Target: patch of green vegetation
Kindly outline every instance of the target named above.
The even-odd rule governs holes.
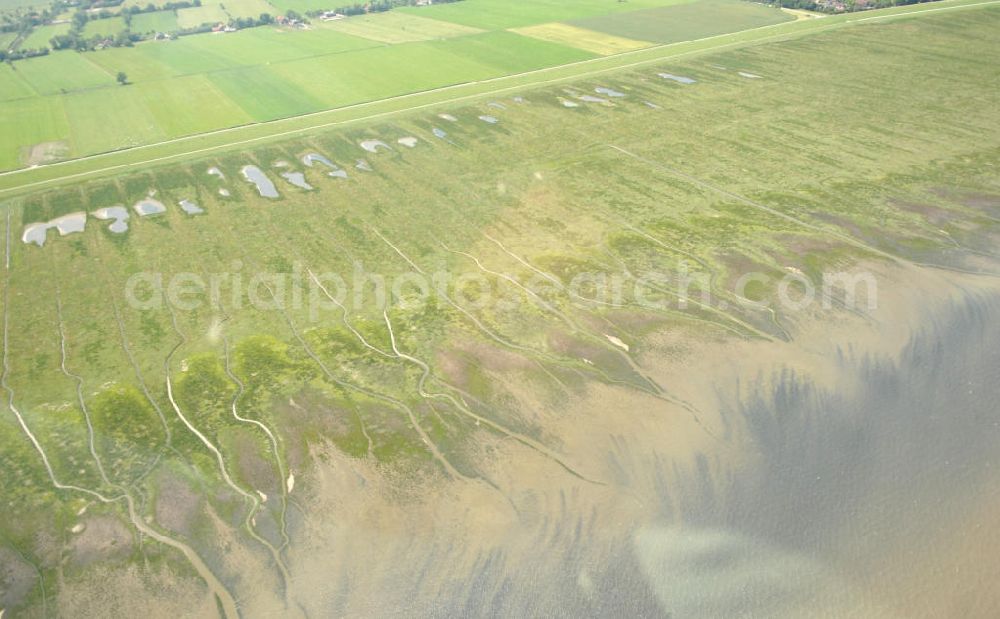
[[[210,436],[214,436],[220,428],[228,424],[231,418],[228,414],[230,404],[236,388],[225,374],[223,363],[215,354],[203,353],[185,359],[181,365],[181,371],[176,380],[175,397],[179,405],[198,427]]]
[[[258,390],[269,392],[275,392],[288,374],[294,371],[296,366],[288,352],[288,345],[271,336],[257,335],[239,341],[234,350],[234,370],[246,383],[250,392]]]
[[[166,444],[166,437],[162,424],[155,411],[139,390],[131,385],[116,384],[103,389],[91,398],[88,405],[96,432],[101,436],[106,469],[113,472],[115,477],[120,483],[129,484],[134,482],[149,469],[153,459],[157,457]]]

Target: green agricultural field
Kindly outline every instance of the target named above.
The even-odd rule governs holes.
[[[157,124],[167,136],[174,137],[192,132],[200,132],[225,127],[230,127],[254,120],[234,102],[228,98],[206,76],[194,75],[167,81],[154,81],[128,86],[138,90],[145,106],[156,120]]]
[[[229,16],[220,4],[212,3],[205,3],[200,7],[194,7],[181,9],[177,10],[177,19],[178,25],[182,28],[193,28],[205,24],[228,23]]]
[[[19,49],[40,49],[50,47],[50,40],[55,36],[68,33],[70,29],[70,23],[63,23],[37,27],[20,43]]]
[[[776,8],[739,0],[697,0],[696,2],[602,17],[581,19],[568,22],[572,26],[589,29],[621,37],[664,43],[672,43],[762,27],[793,20],[794,17]]]
[[[250,68],[216,72],[209,75],[209,80],[255,121],[266,121],[287,116],[307,113],[325,109],[324,102],[279,76],[272,67],[254,67]]]
[[[131,82],[165,79],[184,74],[169,63],[157,59],[165,56],[164,52],[169,49],[163,46],[174,44],[171,42],[151,42],[131,47],[123,47],[104,49],[86,56],[87,60],[100,67],[110,75],[116,75],[120,71],[125,71]],[[115,95],[121,94],[115,91]]]
[[[12,63],[0,65],[0,101],[36,96],[34,92],[30,86],[21,76]]]
[[[114,84],[114,76],[87,60],[91,53],[86,54],[73,51],[61,51],[42,56],[18,61],[17,70],[38,94],[49,95],[110,85]]]
[[[16,39],[19,34],[12,32],[5,32],[0,34],[0,50],[4,50],[9,48]]]
[[[488,91],[335,125],[112,170],[100,178],[65,177],[60,185],[3,195],[4,241],[0,440],[0,554],[7,568],[2,608],[18,617],[71,608],[73,616],[237,616],[437,614],[456,617],[498,603],[529,614],[587,616],[599,593],[632,587],[618,572],[636,557],[608,550],[655,525],[672,537],[696,536],[670,569],[729,561],[724,550],[742,548],[727,576],[788,561],[817,578],[788,577],[804,616],[837,616],[847,587],[857,616],[919,616],[930,598],[950,609],[981,587],[983,607],[995,607],[991,568],[978,552],[926,559],[938,588],[913,595],[867,577],[912,562],[897,543],[949,547],[958,528],[943,527],[939,500],[905,494],[898,475],[878,476],[894,490],[877,493],[839,489],[845,503],[816,506],[817,542],[776,526],[764,560],[725,533],[696,533],[761,487],[740,477],[752,466],[773,475],[771,452],[802,453],[804,500],[766,497],[765,516],[803,508],[824,478],[868,480],[870,464],[910,456],[927,471],[975,446],[955,468],[976,473],[972,484],[941,483],[962,507],[955,520],[996,528],[990,502],[972,503],[998,475],[988,465],[999,444],[992,398],[967,413],[947,398],[927,426],[950,438],[920,449],[917,407],[904,398],[885,435],[868,434],[881,408],[949,366],[939,356],[954,336],[994,355],[1000,213],[999,7],[982,6],[821,30],[636,64]],[[295,107],[387,95],[395,81],[410,89],[519,71],[590,55],[507,31],[293,60],[109,87],[119,103],[104,116],[101,89],[0,103],[0,134],[25,142],[154,140],[260,118]],[[780,300],[830,271],[873,271],[890,312],[919,300],[915,314],[958,305],[965,322],[926,342],[884,314],[834,303],[802,310]],[[93,214],[100,208],[161,203],[161,214],[129,217],[125,232]],[[80,212],[84,231],[48,232],[41,247],[22,239],[37,224]],[[859,510],[894,531],[897,517],[909,525],[886,543],[854,527]],[[823,450],[831,440],[862,447],[865,467]],[[273,183],[279,197],[266,199],[242,173],[249,165]],[[872,406],[851,407],[866,375],[878,383]],[[911,382],[897,380],[896,347],[915,359]],[[635,615],[665,615],[658,597],[642,594]],[[890,327],[892,343],[848,338]],[[318,152],[345,174],[301,163]],[[986,388],[992,365],[981,380],[960,382],[961,391]],[[952,424],[963,418],[970,437],[952,441]],[[745,274],[762,276],[752,289],[736,291]],[[179,201],[195,201],[205,213],[185,214]],[[613,566],[591,578],[577,566]],[[680,304],[680,285],[700,294]],[[934,521],[913,523],[918,507]]]
[[[512,31],[522,35],[565,45],[602,55],[608,55],[640,49],[651,46],[650,42],[624,38],[573,26],[561,23],[551,23],[514,29]]]
[[[403,7],[398,10],[421,16],[488,30],[514,28],[549,22],[624,12],[683,3],[691,0],[631,0],[627,2],[609,2],[605,0],[538,0],[528,3],[516,3],[505,0],[463,0],[459,2],[423,7]]]
[[[10,142],[23,145],[16,149],[10,149],[0,152],[0,162],[6,168],[47,162],[48,158],[47,152],[55,152],[64,157],[69,153],[68,144],[56,144],[65,140],[70,130],[62,101],[56,97],[43,99],[19,99],[11,101],[0,102],[0,134],[6,137]],[[42,146],[34,156],[32,150],[42,144],[51,144],[57,148],[50,150]]]
[[[112,18],[93,20],[88,21],[83,30],[83,35],[88,38],[94,36],[111,37],[125,30],[126,26],[123,18],[119,17],[112,17]]]
[[[14,68],[18,75],[11,97],[29,96],[25,84],[40,97],[60,97],[80,90],[101,89],[105,109],[112,109],[121,92],[113,80],[118,71],[125,71],[134,87],[155,80],[165,82],[157,86],[175,94],[182,90],[184,76],[207,76],[217,87],[200,91],[203,102],[218,110],[240,109],[232,120],[210,112],[204,116],[219,122],[212,130],[242,125],[253,119],[278,121],[207,136],[194,135],[208,124],[178,107],[178,115],[195,122],[185,130],[180,122],[164,120],[164,126],[150,133],[189,138],[147,148],[135,156],[124,153],[64,165],[61,169],[101,170],[112,159],[120,163],[134,163],[134,157],[174,156],[195,149],[248,139],[263,139],[272,133],[307,129],[312,126],[425,103],[484,93],[503,85],[508,88],[542,80],[565,79],[624,66],[658,61],[669,56],[682,56],[784,36],[799,36],[899,14],[920,13],[931,9],[911,5],[873,13],[845,15],[777,24],[773,28],[752,30],[661,48],[638,49],[598,59],[583,49],[502,31],[390,45],[318,27],[309,30],[263,27],[233,33],[190,36],[174,41],[143,42],[132,48],[109,49],[81,56],[67,52],[54,54],[52,58],[16,62]],[[75,139],[60,159],[105,153],[117,139]],[[16,141],[17,133],[0,134],[0,149],[3,162],[24,162],[23,151],[33,144]],[[38,168],[0,178],[0,192],[32,179],[59,177],[59,171]],[[621,44],[621,37],[597,32],[589,42],[576,42],[606,55],[619,49],[593,47],[602,37]],[[63,104],[39,105],[39,118],[47,118],[45,111]],[[323,114],[300,118],[295,115],[323,110]],[[260,77],[244,70],[249,67],[259,67]],[[212,74],[239,69],[237,76]],[[139,117],[161,116],[149,109]],[[239,88],[239,79],[246,80],[246,89]],[[95,131],[80,134],[101,137]],[[702,33],[692,26],[692,36]],[[68,134],[61,140],[70,145]],[[769,11],[753,5],[752,10]]]
[[[230,60],[204,49],[215,45],[215,38],[226,35],[197,35],[213,39],[209,40],[202,39],[195,41],[196,37],[185,37],[175,40],[153,41],[137,45],[129,51],[135,62],[140,63],[148,59],[161,66],[174,75],[187,75],[212,72],[237,66]]]
[[[12,10],[31,7],[36,7],[40,8],[48,6],[46,2],[39,0],[0,0],[0,11]]]
[[[223,35],[184,37],[175,41],[159,41],[85,54],[62,52],[16,64],[24,82],[38,92],[50,95],[103,87],[86,97],[87,107],[102,110],[117,108],[119,99],[125,97],[136,115],[122,124],[128,128],[134,120],[136,131],[101,131],[99,115],[93,124],[83,123],[68,142],[72,154],[98,153],[165,138],[285,117],[464,82],[486,79],[591,58],[587,52],[506,32],[485,33],[456,38],[389,46],[338,32],[322,30],[300,31],[271,28],[256,28]],[[15,134],[0,134],[7,150],[6,163],[19,161],[22,144],[11,142]],[[122,89],[113,82],[118,71],[124,71],[132,84]],[[187,90],[197,84],[197,93]],[[150,106],[141,111],[136,105]],[[20,96],[28,94],[22,86]],[[8,74],[14,84],[16,75]]]
[[[589,53],[505,32],[495,32],[444,41],[420,42],[403,45],[377,48],[353,54],[341,54],[284,63],[271,67],[282,77],[332,107],[389,97],[399,92],[428,90],[453,84],[486,79],[589,58]],[[358,62],[358,55],[364,53],[364,62]]]
[[[177,13],[172,11],[159,11],[148,13],[143,13],[132,15],[130,31],[137,33],[164,32],[165,33],[175,31],[179,29]]]
[[[332,10],[344,6],[336,0],[270,0],[270,3],[278,10],[280,14],[285,14],[288,10],[293,10],[303,14],[310,11],[319,11]]]
[[[439,39],[478,33],[482,30],[457,24],[430,19],[397,11],[390,11],[376,14],[354,16],[344,19],[328,22],[321,22],[321,27],[371,40],[387,43],[398,43]]]
[[[116,94],[113,111],[107,108],[107,96],[100,90],[83,91],[64,96],[65,109],[71,133],[70,145],[82,145],[103,150],[111,150],[164,139],[168,136],[159,126],[155,118],[147,106],[139,88],[130,86],[121,88]]]
[[[220,35],[185,37],[171,43],[185,48],[183,58],[191,57],[190,65],[185,62],[176,66],[194,71],[198,69],[198,58],[206,57],[210,67],[216,67],[214,59],[219,58],[228,67],[238,67],[273,64],[291,60],[356,51],[377,46],[374,42],[340,33],[317,30],[303,31],[272,27],[261,27]]]
[[[240,17],[251,17],[256,18],[265,13],[273,16],[279,14],[279,10],[265,0],[222,0],[221,4],[226,12],[233,18]]]

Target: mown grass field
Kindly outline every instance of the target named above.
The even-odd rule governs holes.
[[[27,82],[21,78],[14,67],[10,64],[2,64],[0,67],[0,100],[7,100],[33,97],[35,93]]]
[[[482,30],[448,22],[440,21],[394,11],[355,16],[340,20],[322,23],[319,27],[385,43],[398,43],[441,39],[478,33]]]
[[[399,10],[426,17],[489,30],[514,28],[549,22],[622,12],[681,3],[689,0],[633,0],[629,2],[608,2],[604,0],[540,0],[529,3],[514,3],[503,0],[464,0],[460,2],[434,5],[427,7],[404,7]]]
[[[1000,9],[984,8],[859,27],[634,67],[496,94],[490,99],[443,104],[220,153],[208,153],[6,200],[10,263],[2,279],[6,391],[64,484],[136,497],[138,517],[205,556],[249,616],[284,587],[261,539],[280,546],[291,471],[298,479],[292,499],[308,496],[330,480],[313,472],[333,449],[358,471],[380,470],[379,492],[402,491],[419,479],[481,484],[499,465],[488,456],[495,442],[518,442],[546,475],[571,477],[573,449],[546,425],[550,417],[573,421],[574,394],[603,389],[684,418],[683,408],[666,408],[672,385],[655,390],[643,372],[646,360],[685,354],[661,334],[717,341],[783,339],[806,319],[780,308],[772,315],[727,297],[733,281],[745,272],[819,274],[823,269],[906,260],[974,271],[995,251],[1000,222],[1000,96],[995,87]],[[1,421],[0,546],[36,564],[50,602],[74,599],[100,569],[106,592],[116,592],[127,568],[174,575],[138,592],[171,591],[195,577],[182,554],[157,542],[104,544],[83,555],[68,532],[81,523],[93,533],[103,517],[133,531],[122,502],[105,504],[79,491],[55,489],[9,407]],[[384,311],[370,299],[343,312],[329,304],[317,317],[291,302],[285,310],[251,305],[249,288],[196,309],[138,308],[125,302],[126,281],[136,273],[242,274],[352,273],[359,261],[387,277],[420,271],[482,276],[516,304],[478,306],[474,290],[418,308],[397,303]],[[218,122],[198,115],[239,115],[238,109],[204,109],[221,96],[211,74],[151,81],[123,88],[119,127],[99,114],[99,90],[83,92],[58,131],[113,131],[119,139],[171,129],[171,123]],[[495,273],[526,283],[538,270],[565,284],[579,273],[677,273],[683,263],[728,307],[601,307],[576,301],[557,286],[534,298]],[[132,217],[123,236],[91,216],[84,232],[60,238],[52,231],[41,248],[19,242],[25,224],[146,198],[153,191],[169,210],[153,218]],[[519,50],[511,33],[463,36],[462,71],[529,66],[546,48]],[[8,609],[29,614],[43,605],[38,576],[24,576],[25,592],[5,600]],[[239,174],[251,162],[277,182],[279,200],[262,199]],[[349,171],[345,181],[299,164],[301,155],[320,152]],[[424,63],[444,63],[444,41],[406,47]],[[279,160],[304,173],[315,190],[303,191],[279,179]],[[312,611],[327,599],[293,584],[292,594]],[[609,105],[578,98],[599,88],[624,93]],[[198,614],[205,596],[186,595],[176,614]],[[230,414],[236,409],[277,433],[277,450],[261,429]],[[310,86],[300,74],[301,91],[332,97],[337,83]],[[195,199],[207,212],[192,218],[176,207],[180,199]],[[371,154],[358,146],[363,139],[383,139],[393,150]],[[184,420],[218,450],[233,483],[226,482],[215,456]],[[754,300],[775,301],[775,287],[762,284]],[[254,507],[233,488],[270,497]],[[28,124],[3,114],[2,134]],[[697,80],[687,85],[659,78],[660,71]],[[94,423],[96,460],[91,454],[86,412]],[[413,150],[396,144],[405,135],[420,139]],[[292,526],[292,549],[309,541]],[[291,104],[262,101],[259,114]],[[337,501],[350,503],[352,490],[338,490]],[[211,165],[225,173],[224,182],[206,173]],[[248,568],[268,578],[240,579]],[[364,156],[374,171],[353,167]]]
[[[90,62],[84,55],[73,52],[62,54],[52,54],[20,61],[16,68],[18,74],[40,95],[50,95],[61,94],[74,91],[114,85],[114,76]]]
[[[776,8],[738,0],[700,0],[696,2],[612,15],[604,17],[573,20],[570,25],[601,32],[620,37],[664,43],[672,43],[772,25],[792,20],[792,16]]]
[[[651,42],[625,38],[561,23],[551,23],[512,29],[513,32],[527,36],[566,45],[601,55],[607,55],[625,52],[652,46]]]

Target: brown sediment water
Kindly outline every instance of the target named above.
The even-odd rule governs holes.
[[[452,614],[489,605],[509,615],[596,616],[620,612],[656,616],[924,616],[957,616],[965,585],[986,593],[975,601],[976,609],[1000,609],[1000,597],[988,586],[1000,555],[1000,529],[991,517],[1000,475],[988,464],[1000,445],[999,383],[988,378],[1000,368],[1000,352],[989,344],[1000,339],[1000,287],[990,280],[914,267],[877,267],[880,307],[865,317],[825,309],[800,322],[791,342],[708,340],[691,334],[658,333],[645,340],[637,361],[697,408],[698,420],[676,405],[624,387],[592,383],[565,395],[559,410],[538,410],[540,430],[567,460],[599,484],[572,477],[523,445],[478,434],[485,471],[499,491],[463,480],[422,482],[409,499],[390,498],[392,482],[373,465],[331,451],[309,476],[312,485],[302,499],[307,516],[290,555],[299,598],[311,614],[324,608],[337,614],[406,612]],[[310,593],[332,577],[344,585],[332,609]],[[533,387],[497,376],[523,404],[538,398]]]

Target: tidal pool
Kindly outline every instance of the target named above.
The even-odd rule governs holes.
[[[61,236],[84,231],[86,223],[86,212],[75,212],[59,217],[55,218],[47,222],[30,224],[26,226],[22,235],[22,242],[27,244],[34,243],[40,247],[45,244],[47,231],[53,228],[57,229]]]
[[[487,105],[496,109],[505,110],[506,106],[500,102],[492,101],[487,104]]]
[[[669,73],[658,73],[658,76],[664,79],[671,80],[683,84],[691,84],[696,83],[696,80],[687,77],[674,75]]]
[[[742,77],[750,79],[760,79],[761,77],[762,76],[742,71],[738,71],[737,73]]]
[[[370,172],[374,171],[370,164],[366,160],[362,159],[358,159],[355,166],[357,169]]]
[[[527,102],[525,98],[520,96],[513,97],[513,99],[514,103],[522,104]]]
[[[254,184],[262,197],[271,198],[278,198],[279,194],[274,184],[257,166],[251,165],[242,167],[241,172],[246,180]]]
[[[439,128],[436,127],[432,129],[432,133],[437,137],[442,139],[446,138],[448,134],[446,132]]]
[[[280,175],[294,186],[307,190],[311,190],[314,188],[306,181],[304,173],[299,172],[284,172]]]
[[[438,117],[444,120],[451,122],[456,122],[457,118],[454,116],[450,114],[443,113],[438,115]]]
[[[573,101],[572,101],[565,99],[560,99],[561,104],[565,107],[568,108],[575,108],[579,107],[579,104]]]
[[[212,166],[206,171],[210,175],[215,176],[221,180],[225,180],[225,174],[217,167]]]
[[[603,87],[595,88],[595,92],[611,97],[616,98],[626,97],[626,94],[609,88]]]
[[[652,102],[648,101],[644,101],[643,104],[652,109],[662,109],[660,106]]]
[[[581,95],[576,98],[582,101],[586,102],[607,104],[611,102],[606,99],[589,95]]]
[[[495,124],[499,122],[499,119],[493,116],[489,115],[482,115],[477,118],[483,121],[490,124]]]
[[[43,246],[46,240],[46,235],[49,225],[47,222],[41,222],[39,223],[33,223],[26,226],[22,235],[22,242],[26,244],[34,243],[40,247]]]
[[[397,142],[400,144],[407,147],[412,148],[416,147],[418,140],[416,137],[409,136],[398,139]]]
[[[324,156],[317,153],[310,153],[302,157],[302,162],[308,167],[312,167],[316,162],[326,166],[332,170],[327,173],[328,176],[338,178],[347,178],[347,172],[335,164]]]
[[[108,229],[113,233],[120,234],[128,231],[128,224],[129,214],[128,209],[121,205],[116,205],[99,209],[92,213],[96,218],[102,220],[113,220]]]
[[[383,142],[379,140],[373,139],[361,141],[360,145],[363,149],[369,152],[373,153],[377,152],[379,148],[384,148],[391,151],[392,150],[388,145]]]
[[[182,209],[186,214],[195,215],[204,213],[205,211],[194,202],[186,199],[181,199],[179,204]]]
[[[147,216],[159,214],[166,212],[166,206],[151,197],[148,197],[136,203],[133,208],[139,216]]]
[[[302,157],[302,163],[308,167],[312,167],[316,163],[320,163],[330,168],[334,168],[338,167],[329,160],[329,159],[322,155],[317,153],[310,153]]]

